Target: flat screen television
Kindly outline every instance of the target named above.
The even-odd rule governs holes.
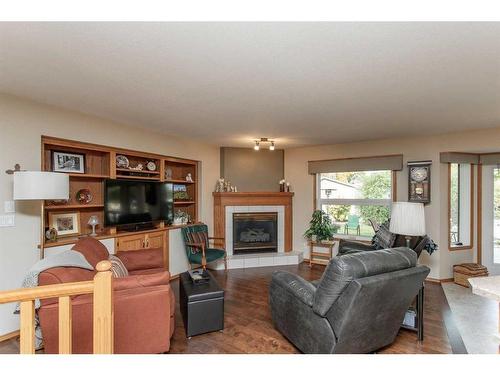
[[[104,186],[104,222],[105,226],[118,226],[147,224],[159,221],[173,222],[173,183],[131,180],[122,180],[106,179]]]

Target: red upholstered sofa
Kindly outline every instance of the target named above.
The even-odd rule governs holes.
[[[169,284],[170,274],[162,267],[162,249],[149,249],[117,253],[129,272],[129,277],[114,278],[114,353],[166,353],[170,347],[170,339],[174,330],[175,297]],[[72,339],[73,353],[93,353],[92,295],[80,295],[72,298]],[[39,312],[40,324],[44,340],[45,353],[58,353],[58,299],[47,299],[41,301]],[[56,267],[42,272],[39,276],[39,285],[85,281],[93,279],[96,271],[92,271],[73,267]],[[93,238],[83,238],[78,241],[72,249],[81,253],[94,268],[98,262],[108,259],[109,254],[104,245]]]

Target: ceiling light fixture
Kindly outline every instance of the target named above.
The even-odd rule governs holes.
[[[259,151],[260,149],[260,143],[270,143],[269,148],[270,151],[274,151],[275,149],[275,141],[271,140],[267,138],[261,138],[258,140],[253,141],[255,142],[254,150]]]

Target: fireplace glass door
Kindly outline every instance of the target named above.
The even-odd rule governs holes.
[[[272,252],[277,252],[277,213],[233,213],[233,253],[236,254]]]

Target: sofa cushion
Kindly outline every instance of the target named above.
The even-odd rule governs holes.
[[[120,258],[110,254],[109,256],[109,260],[111,263],[111,270],[115,278],[121,277],[125,277],[129,275],[127,268],[124,265]]]
[[[130,251],[122,251],[117,253],[116,255],[123,263],[129,272],[140,270],[146,270],[156,268],[163,268],[163,253],[161,248],[157,248],[155,249],[146,249]]]
[[[417,256],[415,252],[407,248],[394,248],[351,254],[347,254],[340,257],[335,257],[330,261],[321,278],[314,297],[313,310],[321,316],[325,316],[332,305],[352,281],[358,279],[384,273],[392,272],[416,266],[417,260]]]
[[[109,253],[106,247],[99,241],[92,237],[85,237],[78,240],[71,249],[79,252],[84,255],[87,261],[95,268],[98,263],[103,260],[107,260],[109,256]]]

